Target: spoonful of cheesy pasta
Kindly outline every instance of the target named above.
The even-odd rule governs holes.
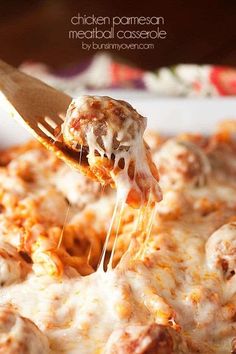
[[[146,119],[137,112],[131,105],[124,101],[120,100],[116,100],[106,96],[82,96],[73,100],[68,108],[65,121],[62,128],[63,141],[70,150],[77,152],[80,160],[83,167],[82,171],[88,176],[104,185],[110,185],[116,188],[118,199],[124,200],[132,207],[137,208],[148,203],[154,203],[159,201],[163,198],[161,192],[158,182],[159,178],[157,168],[152,160],[150,150],[143,137],[146,126]],[[87,164],[85,167],[85,155],[87,160]]]

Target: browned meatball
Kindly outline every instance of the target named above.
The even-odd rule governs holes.
[[[87,205],[92,203],[100,198],[104,194],[109,192],[108,188],[103,191],[101,185],[97,182],[93,181],[86,176],[72,169],[65,165],[58,170],[58,171],[54,182],[58,190],[66,197],[70,204],[78,206],[81,209]]]
[[[154,156],[154,159],[158,166],[161,178],[162,186],[167,189],[171,188],[180,189],[186,186],[201,186],[206,184],[211,169],[207,158],[204,152],[196,145],[188,141],[183,141],[176,139],[169,139]]]
[[[223,274],[226,278],[230,278],[235,274],[236,268],[236,222],[231,222],[233,223],[226,224],[221,227],[212,234],[209,238],[206,244],[206,256],[208,265],[211,269],[215,270],[219,269]]]
[[[161,194],[158,183],[158,172],[151,158],[151,154],[149,148],[143,139],[143,134],[146,127],[146,119],[139,114],[134,108],[124,101],[116,100],[109,97],[87,96],[83,96],[73,101],[68,110],[66,120],[63,126],[63,138],[68,147],[78,152],[78,159],[82,167],[82,172],[104,184],[110,184],[118,189],[118,195],[125,199],[128,204],[137,207],[148,202],[149,198],[154,202],[161,200]]]
[[[216,134],[211,137],[207,151],[209,159],[213,169],[215,177],[221,180],[227,179],[229,181],[235,184],[236,172],[236,166],[235,162],[236,150],[235,127],[236,125],[234,121],[234,130],[233,126],[227,128],[231,128],[231,131],[223,131],[223,130]]]

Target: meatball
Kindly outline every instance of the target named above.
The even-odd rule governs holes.
[[[92,138],[92,132],[97,141],[93,142],[100,151],[101,148],[101,154],[117,148],[126,150],[126,148],[135,137],[138,130],[143,134],[146,127],[146,119],[140,115],[127,103],[123,101],[113,99],[108,97],[88,96],[83,96],[73,101],[68,110],[63,132],[65,140],[68,141],[70,145],[74,142],[75,146],[78,144],[84,147],[88,146],[89,138]]]
[[[35,197],[35,204],[37,209],[38,217],[41,223],[45,224],[50,223],[48,224],[55,223],[61,225],[63,225],[65,221],[65,216],[67,212],[68,208],[68,203],[62,193],[61,193],[54,188],[53,187],[41,192],[38,196]]]
[[[102,193],[102,189],[99,183],[93,181],[84,175],[77,172],[68,167],[69,166],[64,165],[58,172],[55,179],[55,184],[58,190],[63,193],[63,194],[72,205],[76,205],[81,209],[87,205],[97,200],[101,197]]]
[[[196,145],[191,142],[187,141],[183,141],[176,139],[169,139],[155,155],[154,160],[158,166],[161,178],[161,185],[167,188],[174,188],[178,189],[183,187],[187,185],[194,186],[201,186],[205,184],[210,173],[210,165],[206,156],[204,152]]]
[[[156,323],[146,326],[129,326],[114,331],[111,335],[106,345],[104,353],[107,354],[169,354],[174,353],[174,342],[169,330],[163,326],[157,325]]]
[[[0,245],[0,286],[7,286],[12,284],[13,283],[18,282],[23,280],[28,272],[30,267],[29,266],[17,252],[15,248],[9,244],[1,242]]]
[[[231,222],[233,223],[226,224],[221,227],[212,234],[209,238],[206,244],[206,256],[208,265],[212,270],[218,269],[222,271],[224,275],[227,279],[231,277],[235,274],[236,264],[236,222]]]
[[[81,166],[81,170],[89,177],[99,181],[103,184],[109,184],[117,188],[119,196],[132,206],[137,207],[148,202],[149,198],[153,201],[158,201],[162,198],[158,182],[159,179],[157,169],[152,160],[151,153],[149,148],[143,139],[143,134],[146,127],[146,119],[139,114],[134,108],[124,101],[116,100],[108,97],[88,96],[84,96],[72,101],[68,110],[66,120],[63,126],[63,138],[66,145],[72,150],[78,152],[78,160]]]
[[[213,171],[216,178],[223,181],[226,177],[228,181],[235,183],[236,171],[236,165],[235,161],[236,151],[236,145],[235,132],[231,128],[231,132],[223,132],[216,134],[211,137],[207,151],[209,160],[212,166]],[[233,132],[235,133],[233,137]]]
[[[0,354],[45,354],[49,353],[49,347],[47,338],[38,328],[33,322],[28,319],[21,316],[14,310],[10,308],[4,307],[0,307]]]

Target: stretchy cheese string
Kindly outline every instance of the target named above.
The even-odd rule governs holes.
[[[104,271],[106,253],[108,244],[112,231],[113,230],[115,221],[118,214],[119,213],[121,212],[121,204],[119,199],[117,199],[116,202],[112,217],[108,232],[107,233],[105,241],[103,247],[101,258],[98,266],[97,271]]]
[[[117,191],[117,195],[115,207],[107,235],[104,244],[99,265],[97,270],[104,270],[106,257],[106,252],[114,228],[115,236],[108,269],[112,269],[112,265],[124,208],[125,202],[140,207],[141,203],[141,210],[138,216],[136,233],[137,231],[144,237],[146,228],[149,229],[148,218],[151,202],[160,200],[161,194],[157,181],[152,172],[149,165],[147,153],[147,148],[143,139],[143,135],[146,124],[146,119],[142,117],[140,121],[133,118],[133,114],[138,115],[133,109],[119,102],[106,97],[102,98],[89,96],[85,96],[73,101],[67,117],[68,121],[79,119],[80,113],[83,121],[83,114],[98,114],[98,121],[103,113],[103,109],[108,109],[105,104],[112,102],[113,106],[123,110],[125,112],[127,119],[123,120],[119,131],[114,127],[114,123],[110,125],[106,123],[106,131],[100,135],[96,127],[96,118],[94,121],[94,126],[90,120],[86,127],[86,131],[82,133],[86,135],[86,143],[88,147],[88,152],[87,159],[91,170],[96,176],[100,182],[106,184],[113,180]],[[64,128],[65,137],[70,139],[71,146],[76,147],[79,140],[79,134],[76,130],[74,125],[68,126],[70,131],[67,131],[67,124]],[[99,111],[94,113],[92,108],[95,101],[104,107]],[[149,195],[147,195],[147,184],[150,185]],[[82,144],[80,147],[80,163],[82,152]],[[115,220],[119,220],[116,227]],[[133,134],[129,133],[133,128]],[[143,118],[142,124],[140,123]],[[132,168],[134,169],[132,174]]]
[[[59,249],[62,243],[64,232],[65,228],[69,213],[71,206],[69,203],[66,213],[65,218],[63,224],[63,225],[60,236],[57,247],[57,251]]]
[[[127,187],[131,182],[128,175],[128,169],[130,162],[132,158],[129,151],[122,153],[122,157],[125,161],[124,168],[116,176],[113,172],[117,166],[119,161],[121,157],[115,155],[114,166],[112,172],[113,178],[116,184],[117,192],[116,202],[112,218],[106,238],[104,244],[100,262],[97,270],[104,270],[107,248],[113,230],[116,226],[115,239],[113,244],[110,258],[107,269],[111,271],[119,232],[119,231],[125,204],[129,191]],[[152,205],[152,197],[150,189],[147,205],[142,205],[138,214],[138,218],[136,228],[136,232],[139,232],[143,237],[145,239],[146,234],[150,234],[152,226],[154,219],[154,211],[151,217],[149,222],[148,219]],[[96,147],[97,143],[92,129],[89,135],[89,151],[90,159],[95,159],[95,150],[98,150],[101,156],[105,156],[105,152],[101,150],[101,147]],[[103,139],[104,145],[110,152],[106,153],[111,159],[112,149],[112,143],[111,134],[107,134],[106,138],[102,137]],[[142,139],[137,143],[143,144]],[[118,220],[118,224],[114,225],[116,220]],[[134,175],[134,182],[131,184],[136,184]],[[140,167],[141,165],[140,161],[139,163]]]
[[[81,145],[80,148],[79,161],[80,166],[81,165],[82,159],[83,145]]]
[[[107,269],[110,270],[112,269],[112,267],[115,251],[118,237],[119,229],[120,227],[123,214],[125,205],[125,204],[124,200],[123,203],[121,200],[121,207],[119,211],[118,218],[118,223],[116,228],[115,239],[113,245],[111,254]]]

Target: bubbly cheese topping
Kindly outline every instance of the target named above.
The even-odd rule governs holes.
[[[236,146],[234,140],[219,133],[207,138],[187,134],[170,141],[157,139],[156,147],[152,143],[153,159],[160,164],[160,184],[163,191],[163,200],[156,207],[157,213],[144,215],[125,205],[118,233],[113,232],[105,250],[110,254],[114,240],[117,236],[114,258],[115,267],[104,272],[97,268],[115,204],[115,193],[111,190],[95,192],[86,179],[79,182],[71,177],[69,168],[36,143],[0,152],[0,274],[2,281],[0,291],[0,343],[7,343],[7,354],[20,353],[20,343],[27,343],[29,352],[54,354],[101,353],[110,354],[147,353],[187,353],[222,354],[235,350],[236,283],[235,278],[235,253],[236,188],[234,167]],[[154,226],[144,235],[140,226],[152,217]],[[1,321],[1,311],[13,311],[7,318],[13,318],[9,326],[5,320]],[[87,195],[80,204],[79,188]],[[224,149],[224,157],[218,152]],[[64,174],[64,186],[61,180]]]

